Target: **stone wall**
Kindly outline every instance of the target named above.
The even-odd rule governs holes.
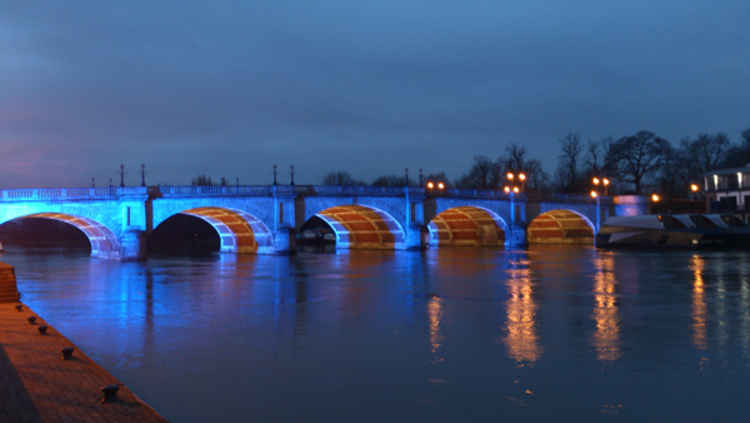
[[[0,263],[0,303],[18,302],[20,297],[17,290],[17,286],[14,267],[5,263]]]

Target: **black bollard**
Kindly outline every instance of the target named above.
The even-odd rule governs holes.
[[[103,403],[108,402],[112,402],[117,400],[117,393],[120,387],[116,384],[111,384],[113,385],[108,385],[101,388],[102,394],[103,392],[103,397],[101,401]]]
[[[29,323],[33,325],[36,321],[36,317],[34,316],[29,316],[31,317],[27,317],[29,318],[27,319]]]
[[[18,312],[22,312],[23,310],[23,304],[17,304],[16,306],[15,304],[15,308]]]
[[[38,327],[38,330],[41,335],[45,335],[47,332],[48,327],[46,325],[42,325]]]
[[[74,348],[72,347],[67,347],[62,349],[62,353],[63,357],[64,360],[68,360],[72,359]]]

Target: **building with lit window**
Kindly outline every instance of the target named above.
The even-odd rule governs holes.
[[[707,204],[712,212],[750,211],[750,163],[744,167],[738,168],[719,169],[710,172],[704,175],[704,188],[706,196]]]

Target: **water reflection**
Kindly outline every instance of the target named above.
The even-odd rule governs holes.
[[[509,258],[509,267],[506,271],[507,277],[506,284],[510,297],[506,303],[506,336],[504,340],[509,356],[518,362],[535,362],[541,357],[542,351],[537,333],[536,315],[537,307],[534,298],[534,289],[531,279],[527,259]]]
[[[444,358],[442,348],[442,344],[444,337],[441,333],[441,322],[443,315],[444,306],[443,301],[440,297],[434,295],[429,298],[427,305],[427,313],[429,324],[429,339],[431,347],[432,361],[434,363],[444,362]]]
[[[614,272],[614,258],[610,255],[598,255],[594,260],[595,273],[594,282],[594,306],[593,317],[596,327],[593,337],[593,342],[597,355],[597,359],[603,361],[613,361],[619,359],[621,355],[620,342],[620,317],[618,308],[616,288],[617,284]]]
[[[692,341],[695,347],[700,350],[707,350],[707,311],[704,286],[703,273],[705,266],[705,261],[697,254],[692,256],[691,261],[691,269],[693,272],[693,280],[692,311],[691,315],[692,319]]]

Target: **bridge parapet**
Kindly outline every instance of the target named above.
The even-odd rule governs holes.
[[[38,188],[18,189],[0,190],[0,202],[39,201],[56,201],[79,200],[107,200],[123,198],[144,197],[148,194],[146,187],[99,187],[97,188]]]
[[[184,186],[174,185],[158,185],[149,187],[149,195],[153,197],[162,197],[167,198],[182,197],[205,196],[269,196],[273,195],[273,186],[265,185],[254,185],[250,186],[244,185],[208,186],[196,186],[188,185]],[[288,191],[287,187],[276,186],[277,190],[280,188],[284,191]]]

